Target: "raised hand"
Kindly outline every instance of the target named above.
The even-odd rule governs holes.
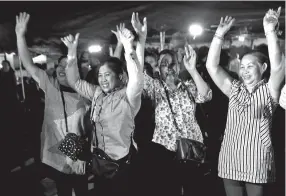
[[[125,28],[119,31],[119,37],[124,47],[125,51],[129,51],[132,50],[133,46],[134,35],[133,35],[131,31]]]
[[[190,72],[196,69],[197,56],[196,53],[193,48],[189,45],[185,47],[185,55],[183,59],[184,61],[184,65],[186,69]]]
[[[117,31],[115,31],[111,30],[112,33],[115,34],[116,38],[117,36],[118,43],[121,43],[122,45],[122,43],[119,36],[119,31],[121,31],[125,28],[125,24],[124,23],[120,23],[119,28],[118,25],[116,25]]]
[[[138,13],[134,13],[134,11],[132,14],[131,23],[136,33],[138,34],[140,40],[141,39],[146,39],[147,35],[147,21],[146,16],[143,20],[143,26],[141,23],[139,19],[139,17]]]
[[[71,34],[65,37],[61,38],[61,41],[67,46],[68,50],[68,55],[72,57],[76,57],[77,52],[78,40],[80,34],[78,32],[75,36],[74,38]]]
[[[233,24],[235,20],[235,18],[230,17],[226,16],[224,20],[222,16],[220,22],[220,23],[216,31],[216,35],[223,37],[224,37],[225,34],[229,31]]]
[[[269,9],[267,13],[265,15],[263,19],[263,25],[265,33],[269,32],[270,31],[274,31],[276,26],[278,23],[278,19],[280,15],[281,11],[281,7],[280,6],[277,10],[277,11],[272,10],[274,9]]]
[[[30,16],[30,15],[25,12],[21,12],[18,17],[17,15],[16,18],[16,24],[15,31],[17,36],[21,36],[25,35],[25,34],[27,30],[27,26]]]

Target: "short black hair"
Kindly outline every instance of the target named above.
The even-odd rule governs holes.
[[[115,57],[110,57],[110,58],[106,60],[103,64],[100,64],[100,66],[98,66],[96,73],[96,75],[98,75],[100,67],[101,67],[106,64],[119,78],[119,75],[123,74],[124,68],[123,69],[124,65],[123,62],[119,59]]]

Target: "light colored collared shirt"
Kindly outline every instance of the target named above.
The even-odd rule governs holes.
[[[63,104],[59,87],[59,83],[54,77],[48,76],[46,72],[40,69],[39,68],[35,74],[38,79],[40,88],[45,92],[45,102],[44,119],[42,127],[41,140],[41,158],[42,162],[64,173],[71,174],[77,172],[78,168],[84,168],[86,162],[80,161],[72,161],[57,148],[67,134],[66,129],[65,121]],[[67,92],[63,92],[65,101],[65,105],[67,116],[68,132],[73,133],[80,135],[82,134],[81,127],[82,129],[82,123],[81,119],[82,115],[86,112],[86,105],[84,100],[81,96],[76,93]],[[84,169],[81,170],[84,172]]]
[[[106,94],[103,92],[99,86],[92,85],[82,80],[78,80],[75,85],[76,91],[93,101],[92,102],[92,106],[91,118],[95,123],[96,129],[96,133],[98,140],[98,147],[103,150],[104,150],[107,155],[116,160],[120,159],[124,157],[128,154],[132,136],[135,127],[134,123],[135,113],[129,103],[126,93],[126,87],[121,89],[117,89],[110,93]],[[96,141],[94,136],[93,141],[96,146]],[[134,146],[136,145],[133,139]]]

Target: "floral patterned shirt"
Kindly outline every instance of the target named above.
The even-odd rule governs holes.
[[[145,95],[151,98],[155,105],[155,128],[153,138],[153,142],[160,144],[164,146],[171,151],[176,151],[176,141],[178,137],[187,138],[202,142],[203,142],[203,137],[199,126],[195,117],[196,103],[203,103],[209,101],[212,97],[212,93],[211,88],[206,96],[202,96],[197,90],[195,83],[191,80],[184,82],[185,86],[179,83],[176,90],[172,90],[163,82],[168,92],[172,108],[175,114],[176,121],[180,130],[180,132],[177,130],[174,124],[174,118],[169,106],[164,88],[161,82],[157,79],[152,78],[146,74],[144,74],[144,87]],[[188,91],[193,98],[192,101],[188,95]]]

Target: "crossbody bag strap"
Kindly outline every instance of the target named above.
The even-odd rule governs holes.
[[[177,130],[177,131],[181,132],[181,130],[180,130],[176,120],[174,111],[173,110],[169,96],[168,90],[166,88],[161,79],[159,79],[159,81],[163,87],[166,95],[168,104],[172,114],[173,118],[173,123],[175,126]]]
[[[91,110],[91,114],[90,118],[91,122],[94,127],[94,137],[96,141],[96,147],[97,149],[99,145],[98,144],[98,136],[97,138],[95,123],[92,118],[93,118],[95,110],[96,103],[95,105],[96,100],[94,99],[93,98],[93,102]],[[131,149],[133,145],[133,136],[134,130],[131,134],[130,139],[131,139],[131,143],[130,144],[128,157],[127,162],[130,162],[132,156]],[[99,97],[98,95],[97,100]]]
[[[61,99],[62,99],[64,114],[66,129],[66,133],[68,133],[68,128],[67,119],[67,115],[66,111],[65,102],[64,95],[62,90],[60,86]]]
[[[96,131],[96,128],[95,121],[93,121],[93,118],[95,110],[96,103],[95,105],[95,103],[96,101],[94,97],[92,101],[91,112],[90,119],[92,126],[93,124],[94,129],[94,133],[93,138],[95,138],[96,142],[96,148],[98,148],[98,139]],[[98,98],[100,95],[97,97]]]
[[[200,112],[205,119],[206,119],[206,116],[201,104],[197,104],[195,101],[195,99],[191,94],[188,89],[186,85],[182,80],[181,82],[187,92],[187,94],[190,100],[191,100],[196,104],[198,105],[199,109]],[[201,129],[202,134],[204,139],[206,139],[207,135],[207,132],[203,129]]]

